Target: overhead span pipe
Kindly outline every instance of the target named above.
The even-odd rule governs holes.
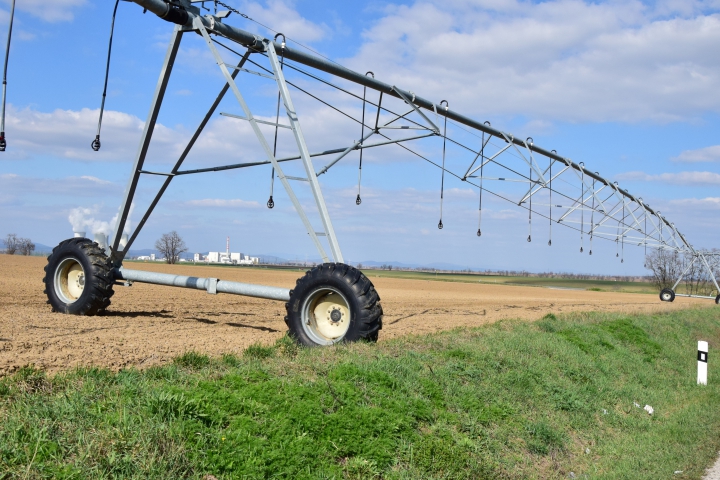
[[[274,42],[276,50],[282,49],[285,58],[367,87],[391,96],[402,99],[397,90],[407,97],[413,98],[416,105],[439,114],[474,129],[482,131],[506,141],[502,131],[460,114],[415,94],[398,88],[319,57],[291,47],[286,44],[283,48],[280,43]],[[193,11],[183,10],[161,0],[125,0],[131,1],[154,13],[162,19],[191,28],[194,17],[200,17],[208,30],[248,47],[264,50],[264,44],[270,40],[244,30],[222,23],[221,19],[209,15],[203,16]],[[570,160],[533,144],[528,145],[511,135],[506,136],[515,144],[565,164],[604,184],[617,189],[619,193],[636,203],[640,204],[637,198],[625,190],[617,187],[606,179],[581,167]],[[643,204],[647,211],[672,228],[668,221],[648,206]],[[689,247],[689,245],[681,235],[684,243]],[[190,9],[200,12],[194,6]]]

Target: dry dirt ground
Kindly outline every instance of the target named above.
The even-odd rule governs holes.
[[[114,370],[129,366],[144,367],[163,363],[191,349],[211,355],[238,353],[253,343],[270,344],[285,334],[284,303],[229,295],[210,295],[201,291],[142,284],[117,288],[109,310],[104,316],[80,317],[52,313],[43,293],[44,258],[0,255],[0,376],[6,375],[29,363],[53,373],[80,365],[106,366]],[[548,313],[581,311],[655,312],[708,304],[706,300],[679,298],[672,304],[660,302],[656,296],[526,287],[381,278],[374,278],[370,270],[369,275],[381,297],[385,315],[380,341],[408,334],[428,333],[460,326],[478,326],[506,318],[537,319]],[[301,273],[258,269],[130,263],[128,268],[272,285],[291,288]]]

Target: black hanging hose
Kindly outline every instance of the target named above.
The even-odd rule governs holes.
[[[616,258],[620,257],[619,256],[619,250],[620,230],[620,221],[618,221],[616,237]],[[614,182],[614,184],[617,188],[617,182]],[[624,211],[623,209],[623,213],[624,215]]]
[[[548,246],[552,246],[552,186],[552,182],[553,178],[552,173],[552,165],[554,161],[553,159],[550,159],[549,172],[550,177],[549,184],[549,206],[550,204],[549,211],[549,235]],[[552,150],[552,153],[558,153],[554,150]]]
[[[279,116],[281,97],[280,91],[278,91],[276,114],[276,121],[274,137],[273,157],[277,157],[277,147],[279,124]],[[274,208],[275,204],[273,199],[274,187],[274,178],[275,170],[273,165],[271,173],[271,184],[269,200],[266,205],[270,209]],[[284,64],[284,51],[286,44],[286,39],[283,33],[279,33],[275,35],[274,40],[281,36],[284,38],[281,44],[281,55],[280,68],[282,71]],[[217,8],[217,1],[214,6]]]
[[[100,135],[105,103],[106,98],[108,81],[110,64],[115,21],[119,0],[116,0],[112,17],[108,51],[104,83],[104,87],[100,109],[98,125],[95,139],[91,142],[91,148],[95,151],[99,151],[100,147],[101,149]]]
[[[362,202],[361,197],[361,175],[362,171],[363,151],[362,145],[360,145],[359,160],[358,185],[358,192],[355,203],[359,206]],[[362,110],[361,133],[361,142],[364,137],[365,118],[366,102],[366,94],[367,88],[365,85],[363,88],[363,106]],[[371,71],[366,72],[366,76],[370,75],[375,79],[374,73]]]
[[[15,0],[12,1],[6,50],[4,65],[3,85],[2,94],[2,112],[0,122],[0,152],[5,151],[7,145],[5,137],[5,123],[6,101],[6,96],[7,74],[9,56],[11,39],[13,25],[15,5]]]
[[[583,244],[584,236],[583,238],[584,226],[584,163],[580,161],[579,165],[581,168],[581,195],[580,199],[581,203],[581,223],[580,236],[581,242],[580,253],[584,252],[583,251]]]
[[[445,116],[443,138],[442,168],[441,179],[440,206],[440,219],[438,225],[438,229],[442,229],[443,227],[442,217],[443,213],[444,186],[445,162],[446,157],[447,121],[447,116]],[[446,100],[442,100],[440,103],[441,106],[445,102],[445,109],[448,110],[449,104]]]
[[[624,240],[625,232],[623,231],[622,233],[621,240],[622,245],[621,249],[622,253],[621,258],[621,263],[624,263]],[[622,218],[623,230],[624,230],[625,220],[626,216],[625,209],[625,202],[623,198],[623,220]]]
[[[595,188],[595,180],[594,178],[592,183],[593,195],[592,204],[591,217],[590,240],[590,246],[589,255],[592,255],[593,231],[594,232],[594,221],[595,199],[595,194],[594,196]],[[598,172],[594,172],[598,175],[599,175]]]
[[[529,178],[530,190],[529,188],[530,196],[529,201],[528,220],[528,224],[529,228],[528,233],[527,242],[531,242],[532,224],[532,199],[533,195],[532,160],[531,156],[531,163],[529,169]],[[528,144],[532,145],[533,141],[532,137],[528,137],[525,142],[527,148],[531,152],[530,147],[529,149]]]
[[[644,248],[644,252],[646,258],[647,256],[647,210],[643,209],[645,210],[644,221]],[[641,203],[642,202],[642,198],[640,198]]]
[[[479,198],[479,211],[478,226],[477,235],[479,238],[482,234],[481,230],[482,214],[483,175],[484,161],[484,149],[486,145],[485,136],[485,132],[482,132],[482,143],[480,153],[481,164],[480,169],[480,175]],[[490,127],[491,123],[488,121],[483,122]]]

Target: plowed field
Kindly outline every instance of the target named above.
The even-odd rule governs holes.
[[[80,365],[104,366],[114,369],[132,366],[145,367],[170,361],[173,357],[190,350],[216,355],[239,352],[256,342],[270,344],[285,334],[284,303],[229,295],[209,295],[205,292],[137,283],[130,288],[117,287],[108,312],[104,316],[78,317],[52,313],[43,293],[44,258],[0,255],[0,377],[29,364],[54,372]],[[579,311],[651,312],[672,310],[710,303],[706,300],[679,298],[672,304],[660,302],[655,295],[628,294],[465,283],[455,283],[375,277],[368,271],[381,297],[385,315],[380,341],[403,335],[433,332],[463,326],[478,326],[506,318],[537,319],[548,313]],[[129,263],[127,268],[280,286],[291,288],[302,272],[239,268]]]

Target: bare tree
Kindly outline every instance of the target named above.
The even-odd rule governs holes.
[[[36,246],[30,239],[24,238],[20,238],[18,241],[18,246],[17,248],[20,254],[27,256],[31,255],[34,251]]]
[[[18,238],[16,234],[8,234],[4,240],[5,246],[5,253],[9,255],[13,255],[17,252],[18,248]]]
[[[663,249],[657,249],[645,257],[645,267],[652,272],[652,283],[660,290],[672,287],[674,283],[682,272],[684,263],[682,258],[677,252]]]
[[[155,248],[163,254],[167,264],[174,264],[178,262],[181,254],[188,250],[183,240],[176,231],[174,231],[163,234],[161,238],[155,242]]]

